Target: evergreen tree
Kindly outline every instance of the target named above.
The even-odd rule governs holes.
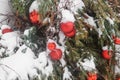
[[[30,49],[31,49],[35,56],[36,61],[40,57],[41,57],[43,50],[44,52],[45,50],[46,54],[47,61],[46,61],[42,63],[46,63],[46,64],[42,70],[41,65],[38,66],[36,70],[37,70],[37,76],[31,78],[29,73],[28,75],[28,79],[33,80],[119,80],[120,78],[120,63],[119,59],[120,53],[119,55],[120,41],[120,19],[120,5],[120,1],[118,0],[10,0],[11,10],[12,8],[13,13],[13,17],[14,23],[12,29],[20,31],[20,37],[22,40],[22,42],[17,44],[27,45],[26,46]],[[6,54],[10,53],[5,51],[7,50],[2,44],[0,50],[5,49],[1,56],[1,60],[3,60],[7,56],[9,57],[14,55],[18,53],[22,46],[19,46],[17,49],[15,48],[12,55],[6,55]],[[27,54],[27,48],[24,48],[26,49],[22,49],[23,53]],[[15,80],[19,79],[21,80],[18,76]],[[4,31],[1,28],[2,32]]]

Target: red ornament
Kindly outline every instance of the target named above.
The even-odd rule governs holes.
[[[65,33],[71,33],[69,32],[73,31],[74,27],[74,23],[72,22],[68,22],[64,23],[61,23],[60,25],[61,31],[63,31]]]
[[[114,37],[114,43],[116,44],[120,44],[120,38],[116,37],[115,39]]]
[[[61,49],[55,49],[51,51],[50,54],[49,54],[52,60],[60,60],[62,56],[62,52]]]
[[[35,24],[38,23],[39,23],[39,15],[37,11],[35,10],[33,10],[30,14],[30,18],[31,22]]]
[[[71,37],[75,36],[76,31],[77,30],[73,29],[74,30],[69,33],[65,33],[65,34],[67,37]]]
[[[13,30],[9,28],[4,29],[2,30],[2,34],[9,33],[9,32],[13,32]]]
[[[108,50],[103,50],[102,54],[103,58],[109,60],[111,58],[111,54],[109,54],[113,52]]]
[[[97,80],[97,74],[95,73],[88,73],[88,75],[87,80]]]
[[[48,49],[50,50],[54,50],[56,48],[56,44],[53,42],[51,42],[47,44]]]

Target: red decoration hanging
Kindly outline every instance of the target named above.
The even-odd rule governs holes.
[[[56,48],[56,44],[54,42],[50,42],[47,44],[47,48],[50,50],[54,50]]]
[[[4,29],[2,30],[2,34],[9,33],[9,32],[13,32],[13,30],[9,28]]]
[[[75,36],[76,31],[77,30],[73,29],[74,30],[69,33],[65,33],[65,34],[67,37],[71,37]]]
[[[120,38],[116,37],[114,39],[114,43],[116,44],[120,44]]]
[[[35,24],[38,23],[39,23],[39,13],[35,10],[33,10],[30,14],[30,18],[31,22]]]
[[[62,56],[62,52],[61,49],[55,49],[51,51],[50,54],[49,54],[52,60],[60,60]]]
[[[103,50],[102,54],[103,58],[108,60],[111,59],[111,54],[109,54],[113,52],[108,50]]]
[[[72,22],[68,22],[64,23],[61,23],[60,25],[61,31],[63,31],[65,33],[71,33],[69,32],[73,31],[74,27],[74,23]]]
[[[97,80],[97,74],[95,73],[88,73],[88,75],[87,80]]]

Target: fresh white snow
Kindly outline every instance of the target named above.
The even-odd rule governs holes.
[[[29,12],[32,12],[34,10],[39,11],[39,6],[40,2],[37,0],[33,1],[33,2],[30,7],[29,10]]]
[[[62,15],[62,19],[61,22],[65,22],[64,23],[69,21],[74,22],[75,20],[73,13],[66,9],[65,9],[61,11]]]
[[[61,12],[62,9],[63,11],[66,6],[71,12],[74,12],[72,13],[77,14],[78,9],[82,10],[84,8],[82,7],[86,7],[85,6],[82,0],[60,0],[58,7],[58,8]]]

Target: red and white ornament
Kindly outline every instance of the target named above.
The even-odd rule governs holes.
[[[47,44],[47,48],[50,50],[54,50],[56,48],[56,44],[54,42],[50,42]]]
[[[41,5],[40,1],[36,0],[34,0],[31,5],[29,9],[29,17],[30,19],[33,24],[39,24],[40,23],[40,19],[39,8],[40,3]]]
[[[61,11],[62,17],[60,25],[60,28],[62,32],[63,32],[65,36],[70,37],[74,37],[76,32],[75,28],[75,24],[74,23],[75,19],[73,14],[70,10],[64,9]]]
[[[2,34],[1,38],[0,43],[2,46],[7,48],[6,52],[7,50],[6,54],[9,55],[10,55],[14,54],[14,50],[16,47],[20,47],[20,44],[18,43],[22,42],[21,37],[20,39],[19,31],[13,31],[9,25],[2,25],[1,28]]]
[[[107,46],[105,46],[102,52],[102,55],[104,59],[109,60],[111,59],[112,55],[112,50],[108,50]],[[106,48],[107,48],[107,49],[106,50]]]
[[[52,50],[49,54],[50,58],[53,60],[60,60],[62,56],[62,50],[60,49],[56,49]]]

